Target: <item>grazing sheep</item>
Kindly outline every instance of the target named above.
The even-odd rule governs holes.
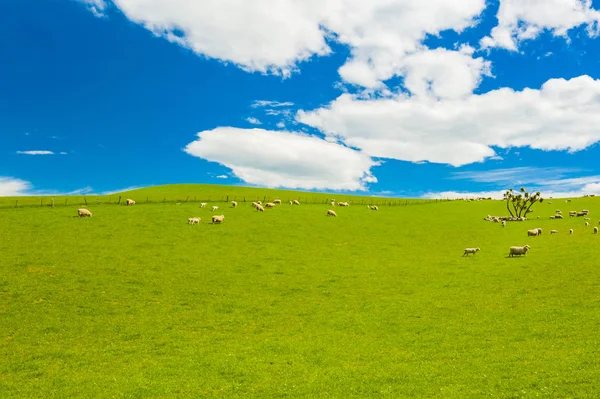
[[[558,232],[558,230],[552,230],[551,229],[550,234],[557,234]]]
[[[258,203],[256,202],[252,202],[252,207],[257,207],[258,205]]]
[[[562,214],[558,214],[553,216],[555,217],[553,218],[558,219],[563,219],[563,215]]]
[[[297,200],[293,200],[293,204],[296,205],[300,205],[300,202]]]
[[[537,236],[539,234],[539,230],[537,229],[530,229],[532,230],[528,230],[527,233],[528,236]]]
[[[289,203],[291,205],[294,203],[290,200]]]
[[[194,225],[195,224],[199,224],[200,220],[201,220],[200,217],[194,217],[192,218],[188,218],[188,224]]]
[[[590,226],[589,222],[585,222],[585,226],[587,227]]]
[[[473,254],[473,255],[477,253],[481,249],[478,247],[476,248],[465,248],[464,251],[463,256],[468,256],[468,254]]]
[[[331,201],[330,205],[331,203],[331,206],[335,206],[335,201]]]
[[[270,202],[269,202],[265,204],[265,207],[268,208],[274,208],[275,206],[275,204]]]
[[[258,203],[256,207],[257,211],[264,212],[265,209],[264,208],[262,205],[258,205]]]
[[[541,228],[537,228],[539,236],[540,235],[542,235],[542,229]]]
[[[131,199],[127,199],[126,201],[126,205],[128,206],[136,204],[135,203],[135,201]]]
[[[591,218],[587,217],[583,219],[587,221],[591,220]]]
[[[556,212],[557,213],[561,213],[561,210],[560,209],[556,209],[555,213]]]
[[[569,214],[570,217],[577,216],[577,211],[570,211]]]
[[[201,208],[205,208],[207,204],[208,203],[201,203],[200,206]]]
[[[527,251],[531,248],[530,247],[529,245],[524,245],[526,246],[513,246],[509,248],[509,256],[512,257],[515,255],[522,255],[526,256]]]
[[[258,206],[259,205],[262,205],[262,202],[261,201],[257,201]]]
[[[348,207],[349,205],[349,203],[347,202],[338,202],[338,206]]]
[[[506,227],[506,221],[502,221],[502,227]]]
[[[89,210],[81,208],[82,209],[78,209],[78,213],[79,217],[92,217],[92,213]]]
[[[574,230],[573,232],[573,229],[570,229],[569,232],[569,234],[573,234]]]
[[[586,214],[585,215],[589,214],[589,210],[584,209],[583,211],[582,209],[582,213]]]
[[[281,200],[280,199],[276,199],[272,201],[274,202],[272,203],[277,204],[281,204]]]
[[[378,211],[378,206],[374,205],[369,208],[372,210]]]
[[[327,212],[327,216],[337,216],[336,212],[332,210],[328,210]]]
[[[214,215],[216,216],[212,216],[212,222],[213,224],[218,223],[222,223],[224,219],[224,215]]]
[[[212,211],[214,211],[218,209],[218,206],[213,206],[212,209]]]
[[[594,227],[593,232],[593,234],[598,234],[598,229],[599,231],[598,227]]]
[[[234,208],[237,207],[238,203],[235,201],[231,201],[232,208],[233,206]]]

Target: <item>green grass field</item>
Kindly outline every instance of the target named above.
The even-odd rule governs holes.
[[[199,203],[138,204],[134,206],[89,205],[93,218],[75,218],[77,206],[4,208],[0,214],[0,398],[277,398],[281,397],[500,398],[599,398],[600,392],[600,239],[581,218],[547,219],[557,207],[565,211],[589,208],[592,226],[599,226],[600,198],[580,198],[569,204],[557,199],[533,207],[541,219],[509,223],[506,228],[482,220],[485,215],[505,215],[504,203],[497,201],[410,202],[420,206],[381,206],[377,213],[364,206],[335,207],[338,217],[326,217],[327,204],[282,205],[260,214],[247,203],[233,209],[223,202],[217,212],[199,208]],[[125,195],[140,201],[144,196],[183,195],[173,187],[142,190]],[[507,258],[509,245],[531,245],[527,257]],[[223,225],[209,225],[212,214],[225,214]],[[527,228],[543,227],[541,237],[526,237]],[[464,247],[481,247],[476,256],[462,257]],[[187,217],[201,216],[199,226],[187,226]],[[202,186],[187,189],[190,195],[204,195]]]

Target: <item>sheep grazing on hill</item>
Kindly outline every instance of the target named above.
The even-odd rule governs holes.
[[[598,234],[598,229],[599,231],[598,227],[594,227],[593,232],[593,234]]]
[[[205,208],[207,204],[208,203],[201,203],[200,206],[201,208]]]
[[[569,214],[570,217],[577,216],[577,211],[570,211]]]
[[[569,234],[573,234],[574,230],[572,229],[570,229],[569,232]]]
[[[335,206],[335,201],[331,201],[330,205],[331,203],[331,206]]]
[[[297,200],[293,200],[293,205],[300,205],[300,202]]]
[[[188,224],[194,225],[195,224],[199,224],[200,220],[201,220],[200,217],[194,217],[192,218],[188,218]]]
[[[563,215],[562,214],[558,214],[553,216],[555,217],[553,218],[558,219],[563,219]]]
[[[272,203],[277,204],[281,204],[281,200],[280,199],[276,199],[272,201],[274,202]]]
[[[332,210],[328,210],[327,212],[327,216],[337,216],[336,212]]]
[[[252,204],[252,207],[255,207],[259,204],[256,202],[252,202],[251,206]]]
[[[289,203],[291,205],[294,203],[290,200]]]
[[[224,219],[224,215],[214,215],[216,216],[212,216],[212,223],[214,224],[218,224],[222,223]]]
[[[372,210],[378,211],[378,206],[374,205],[369,208]]]
[[[580,211],[586,215],[589,214],[589,210],[583,209],[585,210]]]
[[[506,221],[502,221],[502,225],[501,223],[502,227],[506,227]]]
[[[535,236],[539,235],[539,230],[537,229],[530,229],[532,230],[528,230],[527,233],[528,236]]]
[[[588,217],[586,217],[585,216],[584,220],[588,221],[592,219]]]
[[[265,209],[264,208],[262,205],[257,204],[256,209],[258,210],[256,211],[264,212]]]
[[[232,208],[233,206],[234,208],[237,207],[238,203],[235,201],[231,201]]]
[[[127,199],[126,201],[126,205],[128,206],[136,204],[134,203],[136,202],[132,199]]]
[[[257,201],[258,206],[259,205],[262,205],[262,202],[261,201]]]
[[[347,202],[338,202],[338,206],[348,207],[349,205],[349,203]]]
[[[476,248],[465,248],[464,251],[463,256],[468,256],[469,254],[473,254],[473,255],[477,253],[481,249],[478,247]]]
[[[218,206],[213,206],[212,209],[212,211],[216,211],[218,208]]]
[[[265,204],[265,208],[274,208],[275,206],[275,204],[270,202],[269,202]]]
[[[542,235],[542,229],[541,228],[537,228],[539,236],[540,235]]]
[[[576,215],[577,217],[581,217],[587,215],[587,213],[583,212],[577,212]]]
[[[526,256],[527,251],[531,248],[530,247],[529,245],[524,245],[526,246],[513,246],[509,248],[509,257],[513,257],[515,255],[522,255]]]
[[[587,227],[590,226],[589,222],[585,222],[585,226]]]
[[[82,209],[78,209],[78,216],[81,217],[92,217],[92,213],[89,210],[81,208]]]
[[[550,234],[557,234],[558,232],[558,230],[552,230],[551,229]]]

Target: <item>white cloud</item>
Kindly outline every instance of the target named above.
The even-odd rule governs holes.
[[[60,152],[60,155],[67,155],[67,152]]]
[[[285,128],[285,123],[282,121],[281,121],[277,123],[276,126],[281,129]]]
[[[508,187],[519,188],[521,185],[532,184],[540,185],[559,180],[563,185],[565,182],[564,178],[570,174],[579,173],[581,169],[553,167],[540,168],[536,167],[514,167],[516,168],[495,169],[480,171],[461,171],[452,173],[449,179],[462,180],[468,180],[480,183],[494,183],[504,185]]]
[[[267,100],[256,100],[250,105],[254,108],[263,107],[277,108],[275,107],[290,107],[294,105],[294,103],[292,102],[282,102]]]
[[[87,5],[90,11],[97,17],[104,17],[104,15],[103,11],[107,8],[107,4],[105,0],[78,0],[81,2]]]
[[[309,189],[364,190],[368,184],[378,181],[371,173],[371,168],[379,164],[366,155],[340,145],[327,142],[316,137],[293,132],[277,132],[260,129],[241,129],[230,127],[221,127],[216,129],[198,133],[199,139],[187,145],[184,151],[191,155],[222,164],[230,169],[236,177],[248,183],[261,186]]]
[[[325,39],[349,46],[351,53],[350,58],[339,70],[341,77],[347,82],[372,89],[381,89],[385,80],[418,70],[416,63],[434,64],[436,59],[411,60],[406,57],[428,49],[421,44],[427,34],[436,35],[445,30],[461,31],[476,24],[477,18],[485,8],[485,0],[463,0],[459,1],[437,0],[309,0],[206,0],[199,2],[184,0],[113,0],[114,4],[131,20],[142,25],[157,35],[208,57],[234,63],[245,70],[289,76],[300,63],[315,55],[324,56],[332,52]],[[462,57],[447,56],[445,62],[453,62],[452,71],[459,71],[460,77],[477,82],[485,69],[481,61],[471,61],[469,55],[463,53]],[[442,87],[450,84],[448,74],[439,73],[439,66],[429,70],[430,78]]]
[[[518,50],[518,45],[521,41],[534,39],[543,31],[551,32],[555,36],[567,36],[569,30],[579,26],[586,25],[591,36],[598,35],[598,23],[600,19],[600,12],[592,8],[592,0],[501,0],[497,15],[498,23],[492,30],[490,35],[481,40],[481,46],[486,47],[499,47],[514,51]]]
[[[25,195],[30,190],[32,186],[29,182],[18,179],[11,177],[4,177],[0,176],[0,196],[20,196]]]
[[[215,177],[218,179],[226,179],[229,177],[226,175],[219,175]]]
[[[249,117],[245,120],[252,124],[257,125],[263,124],[261,122],[261,121],[256,118],[252,117]]]
[[[28,155],[54,155],[54,152],[45,150],[32,150],[30,151],[16,151],[17,154]]]
[[[600,130],[596,128],[600,123],[600,80],[595,80],[586,75],[569,80],[559,79],[548,80],[539,90],[527,89],[516,91],[506,88],[458,99],[435,100],[401,95],[390,98],[361,100],[349,94],[343,94],[326,107],[307,112],[299,111],[296,117],[299,122],[312,126],[333,137],[374,157],[390,158],[414,162],[425,161],[459,166],[484,160],[497,155],[491,146],[503,148],[528,146],[534,149],[579,151],[600,140]]]

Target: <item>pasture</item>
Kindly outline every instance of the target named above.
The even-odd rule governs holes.
[[[78,206],[6,208],[0,210],[0,398],[86,398],[301,397],[592,398],[600,396],[600,235],[591,234],[600,219],[600,198],[583,198],[535,205],[531,221],[509,222],[506,227],[482,220],[485,215],[506,215],[503,201],[414,202],[407,206],[380,206],[377,212],[364,206],[334,207],[338,217],[327,217],[328,204],[292,206],[286,203],[259,214],[246,202],[234,209],[222,202],[217,213],[196,203],[141,204],[135,191],[126,195],[138,201],[137,206],[89,205],[93,218],[76,218]],[[590,209],[591,227],[584,227],[583,218],[568,218],[568,210]],[[531,245],[526,257],[507,258],[509,245]],[[539,226],[545,231],[540,237],[527,237],[526,230]],[[212,214],[225,214],[223,225],[210,225]],[[558,207],[566,214],[564,220],[548,220]],[[480,247],[478,254],[462,257],[464,247]],[[200,225],[187,225],[187,217],[200,216]]]

